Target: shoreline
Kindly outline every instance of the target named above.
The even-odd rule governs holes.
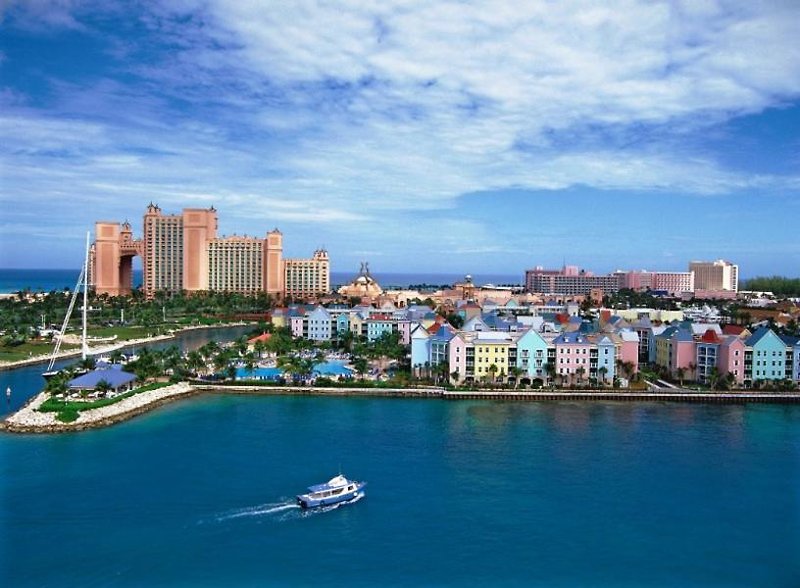
[[[186,331],[243,326],[255,323],[245,322],[236,322],[213,325],[193,325],[176,329],[171,333],[144,338],[120,341],[110,345],[92,347],[88,348],[93,355],[99,355],[125,348],[178,338],[177,335]],[[0,361],[0,371],[9,371],[17,368],[49,362],[52,354],[35,356],[26,359],[14,361]],[[61,352],[56,357],[56,361],[80,356],[82,352],[79,348]]]
[[[141,393],[104,407],[82,411],[76,421],[69,423],[57,421],[55,412],[40,413],[36,410],[47,397],[46,392],[41,392],[28,401],[21,409],[0,422],[0,431],[32,434],[74,432],[106,427],[125,421],[169,403],[203,394],[234,395],[345,397],[422,398],[456,401],[462,400],[486,400],[501,402],[641,402],[711,404],[800,404],[800,392],[775,393],[727,392],[704,393],[698,392],[652,392],[648,391],[622,392],[575,390],[551,391],[450,391],[440,387],[378,388],[277,387],[210,384],[193,384],[181,382],[166,387]]]

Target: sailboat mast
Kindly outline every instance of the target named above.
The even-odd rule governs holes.
[[[87,322],[88,300],[88,275],[89,253],[90,232],[87,230],[86,237],[86,247],[83,274],[84,274],[84,280],[82,324],[82,336],[81,340],[82,344],[82,359],[85,360],[88,354],[87,333]]]

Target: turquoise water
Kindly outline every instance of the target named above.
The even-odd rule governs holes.
[[[800,577],[800,408],[775,406],[730,407],[662,404],[524,404],[402,399],[208,396],[169,406],[109,429],[59,436],[0,436],[0,586],[143,585],[241,586],[345,584],[357,586],[438,585],[525,586],[799,586]],[[337,473],[340,466],[347,476],[368,480],[367,497],[357,503],[307,517],[292,505],[292,495]]]
[[[281,369],[274,367],[258,367],[251,370],[243,367],[237,369],[236,374],[237,379],[247,379],[274,380],[282,376],[283,372]],[[313,371],[315,374],[323,376],[349,376],[353,373],[351,369],[345,366],[345,361],[331,361],[315,364]]]

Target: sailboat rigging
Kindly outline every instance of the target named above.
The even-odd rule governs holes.
[[[86,246],[84,262],[75,287],[73,291],[65,317],[56,339],[56,343],[47,368],[43,375],[46,378],[56,375],[59,371],[54,369],[54,365],[60,351],[61,345],[73,311],[81,285],[83,285],[82,331],[81,334],[81,356],[84,361],[89,353],[87,341],[87,321],[88,299],[88,274],[90,233],[87,230],[86,237]]]

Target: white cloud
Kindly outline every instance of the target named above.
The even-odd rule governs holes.
[[[719,0],[588,2],[356,1],[299,0],[288,4],[250,0],[166,0],[138,5],[144,13],[133,15],[150,32],[146,37],[113,39],[109,53],[122,60],[135,59],[138,42],[160,57],[124,64],[123,77],[87,80],[48,80],[55,98],[45,112],[29,106],[16,88],[0,90],[4,113],[0,126],[4,186],[0,200],[46,203],[55,195],[104,205],[105,215],[135,213],[152,198],[170,210],[197,203],[217,205],[239,230],[258,231],[263,223],[323,223],[366,231],[389,211],[452,210],[462,195],[503,189],[556,190],[582,185],[603,189],[718,194],[752,188],[800,190],[800,179],[727,169],[712,152],[698,146],[694,138],[732,118],[789,103],[800,97],[800,34],[795,3]],[[440,222],[435,230],[452,244],[467,232],[475,242],[468,249],[489,254],[510,250],[477,223],[466,225]],[[47,26],[86,30],[85,16],[102,3],[61,1],[45,19]],[[8,13],[23,24],[45,11],[45,2],[33,2],[24,10],[16,2]],[[399,240],[403,237],[390,229],[383,234]]]

